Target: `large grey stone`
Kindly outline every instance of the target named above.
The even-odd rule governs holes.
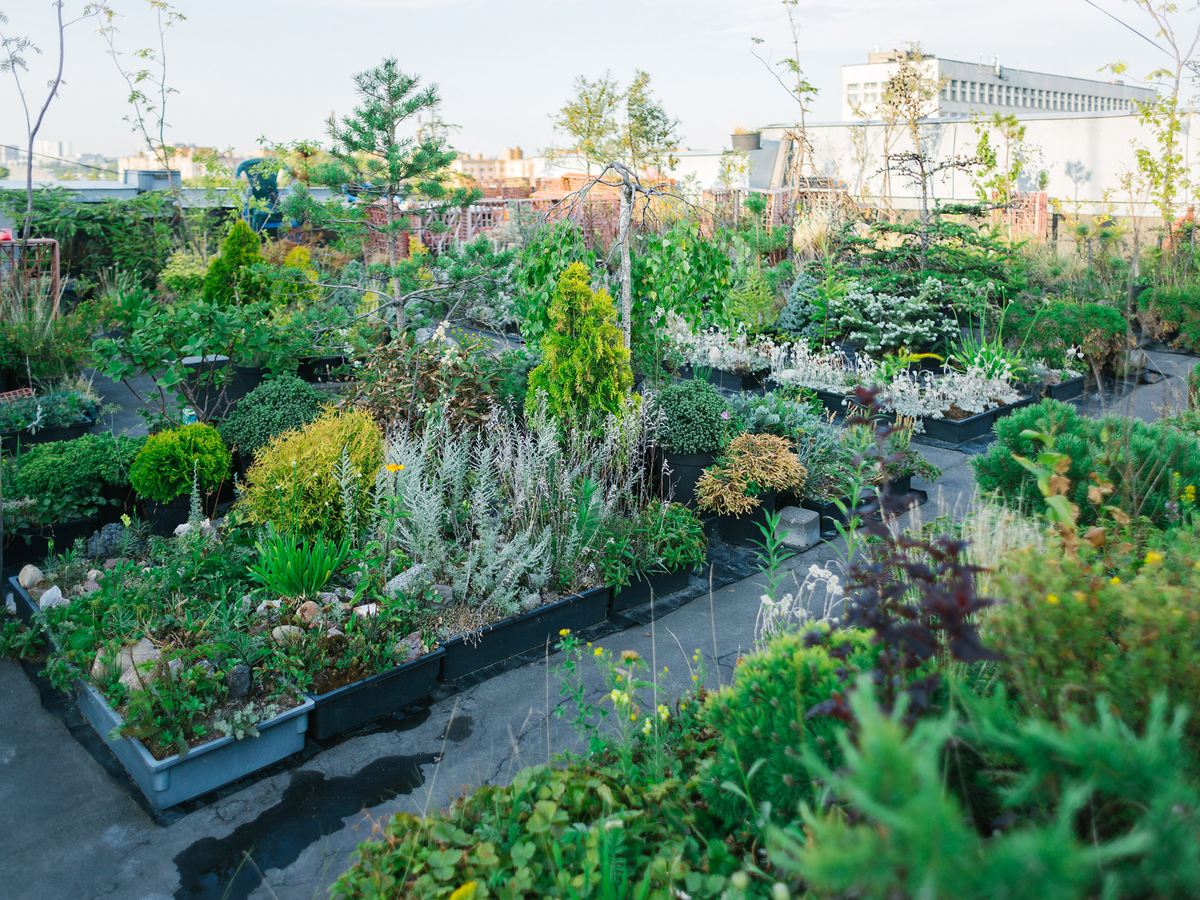
[[[56,584],[44,592],[38,600],[39,607],[43,610],[58,606],[68,605],[69,601],[64,596],[60,588]]]
[[[780,528],[784,533],[783,543],[790,548],[798,550],[808,549],[820,542],[820,515],[815,511],[795,506],[783,508],[780,514]]]
[[[119,651],[114,659],[105,659],[108,654],[107,649],[102,649],[95,658],[91,671],[92,680],[98,681],[117,675],[121,684],[132,690],[139,688],[153,680],[155,676],[154,668],[149,664],[156,663],[161,657],[161,652],[149,639],[143,638],[135,644],[124,647]]]
[[[238,664],[231,669],[226,678],[229,700],[239,700],[245,698],[249,692],[251,684],[251,671],[248,665]]]
[[[271,640],[277,644],[281,644],[287,641],[299,639],[303,635],[304,631],[301,627],[292,625],[279,625],[271,630]]]
[[[43,580],[44,576],[43,572],[37,567],[28,563],[21,570],[18,576],[18,582],[23,589],[28,590],[36,585]]]
[[[385,588],[390,594],[411,593],[424,587],[430,582],[430,578],[424,565],[418,564],[396,575],[386,583]]]

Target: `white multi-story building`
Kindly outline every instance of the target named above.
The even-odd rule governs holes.
[[[1106,114],[1135,112],[1137,102],[1152,99],[1155,93],[1152,88],[1124,84],[1120,80],[1108,81],[1056,75],[1003,67],[997,58],[991,65],[944,59],[925,54],[918,63],[926,77],[940,85],[940,92],[931,102],[927,115],[940,118],[969,118],[977,113],[988,115],[995,112],[1019,116],[1076,117],[1090,113]],[[880,119],[879,109],[886,83],[896,72],[906,51],[870,52],[867,63],[842,66],[841,117],[843,121]]]

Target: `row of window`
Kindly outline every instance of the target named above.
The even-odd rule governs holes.
[[[1131,111],[1135,103],[1128,99],[1019,87],[1008,85],[951,80],[943,87],[942,98],[951,101],[996,106],[1009,106],[1060,111],[1086,112]],[[878,82],[847,84],[847,100],[850,105],[864,104],[869,107],[879,101]]]

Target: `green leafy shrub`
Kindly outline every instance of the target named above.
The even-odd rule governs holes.
[[[224,305],[252,303],[269,299],[270,287],[254,268],[264,263],[260,250],[260,238],[244,220],[239,218],[231,228],[222,245],[221,254],[210,264],[203,283],[204,300]]]
[[[362,522],[369,507],[377,474],[383,461],[382,433],[369,413],[363,410],[329,410],[302,429],[281,434],[259,450],[247,475],[245,501],[252,521],[308,537],[324,534],[338,540],[347,530],[349,514],[357,522]],[[348,494],[352,499],[351,508],[346,510],[344,498]],[[348,463],[343,472],[343,454]]]
[[[188,248],[183,248],[173,253],[159,274],[159,282],[162,287],[183,298],[192,299],[199,297],[204,291],[208,265],[198,254]]]
[[[129,488],[132,463],[148,439],[139,437],[88,434],[74,440],[50,442],[31,446],[20,455],[4,460],[3,480],[6,497],[32,501],[32,506],[23,506],[19,518],[31,524],[57,523],[95,514],[106,502],[102,494],[105,487]]]
[[[1173,706],[1200,707],[1200,621],[1200,539],[1177,533],[1162,551],[1153,550],[1117,577],[1103,567],[1021,551],[1000,565],[997,593],[1006,600],[983,623],[990,640],[1004,655],[1003,676],[1027,713],[1058,722],[1069,712],[1089,719],[1101,697],[1128,725],[1143,726],[1150,700],[1161,691]],[[1190,746],[1200,760],[1200,720],[1193,717],[1186,728]]]
[[[726,317],[731,327],[744,326],[751,335],[760,333],[778,318],[779,310],[776,294],[759,265],[752,265],[740,274],[730,292],[726,307]]]
[[[216,428],[200,423],[194,423],[150,436],[134,460],[130,472],[130,482],[140,497],[159,503],[166,503],[176,498],[190,493],[197,478],[201,493],[215,490],[229,477],[231,462],[230,453]]]
[[[262,383],[243,398],[231,414],[219,427],[221,435],[229,446],[251,456],[261,447],[283,432],[304,427],[319,416],[324,399],[323,395],[311,385],[293,376],[282,376]]]
[[[495,368],[499,379],[495,391],[495,402],[513,414],[524,410],[528,393],[530,375],[542,361],[540,352],[535,348],[522,346],[504,351],[499,355]]]
[[[1025,357],[1043,359],[1050,367],[1059,369],[1071,366],[1067,351],[1074,347],[1079,348],[1085,360],[1096,370],[1112,370],[1126,346],[1127,323],[1122,312],[1115,307],[1093,303],[1082,303],[1069,300],[1053,300],[1026,304],[1014,303],[1008,307],[1002,325],[1002,335],[1005,340],[1021,344]]]
[[[591,431],[600,429],[607,416],[621,414],[627,407],[633,382],[629,350],[625,347],[622,333],[616,322],[615,305],[606,290],[591,291],[588,269],[581,263],[573,263],[560,278],[550,311],[552,326],[541,338],[543,362],[530,373],[526,412],[536,409],[544,394],[549,413]]]
[[[617,591],[639,574],[654,574],[683,568],[690,569],[704,561],[707,554],[707,542],[701,521],[695,511],[676,503],[665,503],[655,499],[643,509],[628,516],[614,516],[606,518],[601,527],[602,550],[599,564],[605,583],[616,587]]]
[[[706,324],[726,320],[725,306],[729,299],[734,277],[732,257],[726,242],[704,234],[697,223],[681,220],[661,234],[651,232],[637,238],[644,242],[633,253],[631,278],[634,303],[634,336],[642,335],[657,322],[656,310],[661,309],[678,314],[696,331]]]
[[[1020,409],[995,422],[996,439],[986,452],[970,461],[981,492],[995,495],[1007,506],[1030,515],[1045,513],[1046,505],[1035,478],[1013,456],[1034,459],[1044,448],[1039,439],[1022,434],[1027,431],[1053,435],[1054,450],[1071,458],[1068,470],[1059,474],[1071,481],[1067,496],[1080,510],[1078,525],[1094,524],[1101,505],[1115,505],[1134,519],[1142,518],[1164,528],[1174,515],[1170,504],[1179,504],[1175,485],[1200,487],[1200,446],[1194,438],[1161,421],[1151,424],[1110,414],[1098,420],[1080,416],[1072,405],[1047,399],[1039,405]],[[1113,491],[1098,499],[1088,489],[1104,483],[1113,485]]]
[[[666,451],[681,454],[694,454],[720,451],[731,435],[737,431],[733,406],[719,394],[714,386],[705,381],[692,379],[678,382],[663,389],[655,398],[655,404],[661,409],[664,419],[660,442]]]
[[[553,327],[552,307],[558,292],[557,287],[563,274],[574,264],[580,264],[590,271],[595,265],[595,255],[588,247],[579,228],[572,222],[565,219],[556,224],[540,227],[529,239],[521,251],[516,272],[516,296],[514,306],[522,336],[535,346]]]
[[[1143,294],[1139,301],[1139,309],[1146,307],[1145,312],[1157,319],[1161,334],[1167,339],[1174,338],[1179,345],[1191,352],[1196,352],[1200,347],[1200,285],[1189,284],[1175,287],[1158,286],[1150,293]]]
[[[803,761],[806,753],[813,753],[836,769],[843,759],[838,737],[845,725],[829,716],[807,717],[809,710],[846,688],[837,671],[842,668],[859,671],[872,668],[878,655],[865,632],[844,629],[828,635],[825,646],[808,647],[800,635],[787,635],[771,642],[763,651],[742,658],[731,686],[709,696],[704,717],[719,736],[718,750],[701,788],[704,795],[726,821],[732,823],[758,815],[762,802],[770,802],[772,818],[781,822],[792,821],[801,802],[813,800],[814,785]],[[828,651],[846,652],[846,659],[838,659]]]

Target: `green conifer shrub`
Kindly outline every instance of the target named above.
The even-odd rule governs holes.
[[[282,376],[263,383],[244,397],[230,415],[219,427],[220,433],[230,447],[237,449],[245,456],[251,456],[260,448],[285,431],[301,428],[314,420],[319,416],[324,399],[323,394],[311,385],[293,376]]]
[[[771,803],[772,817],[783,824],[793,820],[801,801],[812,802],[815,789],[803,762],[804,753],[815,753],[832,768],[838,768],[842,759],[838,736],[845,724],[830,716],[806,717],[813,707],[846,688],[837,670],[866,671],[875,665],[878,652],[865,631],[841,630],[831,633],[822,646],[808,647],[801,635],[786,635],[771,642],[763,651],[742,658],[732,685],[709,696],[705,717],[721,738],[716,757],[700,790],[728,823],[740,822],[757,815],[763,800]],[[835,659],[830,650],[846,651],[845,659]],[[725,785],[735,785],[740,793],[731,792]]]
[[[654,402],[662,411],[664,422],[659,438],[664,450],[678,454],[693,454],[717,452],[722,449],[729,438],[738,431],[734,408],[709,382],[694,379],[672,383],[656,395]]]
[[[259,450],[247,475],[247,486],[244,500],[252,521],[306,537],[326,536],[339,540],[347,531],[347,511],[360,523],[365,522],[371,503],[376,477],[383,461],[383,435],[369,412],[359,409],[330,410],[301,429],[280,434]],[[340,472],[344,452],[348,462],[348,471]],[[343,478],[353,483],[344,488]]]
[[[191,492],[194,480],[198,477],[201,493],[214,490],[229,477],[231,462],[231,455],[216,428],[202,423],[194,423],[150,436],[133,462],[130,472],[130,483],[141,498],[164,504]]]
[[[606,290],[591,291],[587,267],[574,262],[561,276],[550,309],[552,327],[541,338],[543,361],[530,375],[526,408],[528,413],[536,410],[543,394],[550,414],[591,431],[600,429],[606,416],[620,414],[627,406],[633,381],[629,350],[624,346],[623,335],[617,324],[615,305]]]
[[[1057,300],[1047,303],[1014,304],[1007,308],[1002,324],[1003,339],[1021,345],[1024,356],[1044,359],[1048,365],[1057,368],[1068,367],[1067,351],[1073,347],[1079,348],[1088,364],[1099,370],[1112,370],[1126,346],[1127,323],[1122,311],[1114,307],[1095,303],[1083,303],[1072,300]]]
[[[785,305],[774,324],[778,331],[798,337],[807,335],[810,328],[822,313],[820,296],[816,279],[806,273],[800,273],[790,287]]]
[[[231,228],[223,243],[220,256],[211,263],[204,277],[203,288],[205,301],[227,304],[258,302],[269,298],[269,287],[253,267],[264,262],[260,249],[260,238],[243,219],[238,219]]]
[[[986,452],[970,461],[981,492],[994,495],[1007,506],[1033,516],[1044,513],[1046,507],[1035,476],[1018,463],[1014,455],[1033,460],[1045,447],[1039,439],[1022,434],[1027,431],[1053,435],[1055,452],[1068,455],[1071,461],[1068,470],[1062,473],[1072,483],[1067,495],[1080,509],[1077,525],[1093,525],[1101,505],[1115,505],[1134,519],[1142,518],[1164,528],[1174,515],[1169,505],[1181,502],[1176,489],[1190,485],[1200,490],[1200,446],[1193,435],[1185,434],[1166,422],[1149,423],[1114,415],[1093,419],[1081,416],[1072,405],[1048,399],[1037,406],[1026,407],[998,420],[994,427],[996,439]],[[1097,503],[1089,494],[1089,487],[1107,482],[1114,488]]]

